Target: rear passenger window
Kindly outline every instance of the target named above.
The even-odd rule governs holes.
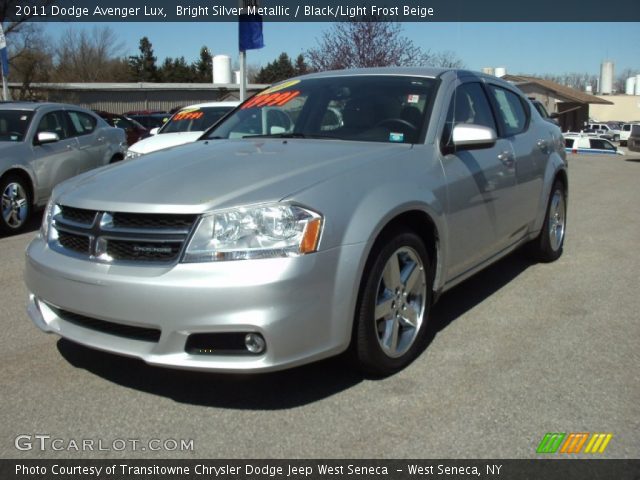
[[[574,139],[566,138],[565,141],[565,147],[568,148],[573,148],[574,143]]]
[[[522,132],[526,128],[528,117],[528,113],[518,95],[508,90],[490,84],[490,89],[495,99],[498,110],[498,114],[503,124],[505,136],[512,136]]]
[[[610,143],[606,141],[598,139],[590,139],[590,144],[591,148],[595,149],[614,150],[615,150],[615,147]]]
[[[97,123],[95,118],[85,113],[81,112],[73,111],[69,111],[68,114],[71,120],[71,122],[75,131],[76,135],[84,135],[89,134],[93,132]]]

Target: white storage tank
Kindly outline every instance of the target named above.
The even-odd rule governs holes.
[[[625,94],[628,95],[635,95],[636,81],[636,77],[630,77],[626,79],[625,86]]]
[[[588,84],[589,85],[586,85],[585,89],[586,93],[590,93],[589,94],[593,93],[593,89],[592,85]]]
[[[507,74],[506,67],[496,67],[495,70],[495,76],[501,78],[505,76]]]
[[[492,67],[483,67],[482,70],[483,73],[490,75],[494,75],[494,68]]]
[[[614,62],[606,61],[601,64],[600,87],[600,93],[606,95],[611,94],[613,89],[614,67]]]
[[[640,75],[639,73],[636,77],[635,84],[635,95],[640,95]]]
[[[240,84],[240,70],[237,70],[233,72],[234,74],[234,83],[236,84]]]
[[[226,55],[217,55],[213,57],[213,84],[231,84],[232,82],[231,58]]]

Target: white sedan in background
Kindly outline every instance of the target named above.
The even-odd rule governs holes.
[[[240,103],[236,101],[218,102],[204,103],[185,107],[177,112],[161,127],[151,130],[151,136],[134,144],[127,150],[126,158],[133,158],[160,150],[192,142],[198,139],[204,131],[217,122]]]
[[[624,152],[616,147],[611,141],[591,134],[571,132],[567,132],[563,134],[565,139],[565,151],[569,153],[590,154],[603,154],[624,155]]]

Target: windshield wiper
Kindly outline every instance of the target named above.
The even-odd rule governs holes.
[[[297,138],[320,139],[341,139],[338,137],[328,135],[314,134],[307,134],[296,132],[291,132],[289,133],[266,134],[250,135],[245,135],[241,138],[285,138]]]

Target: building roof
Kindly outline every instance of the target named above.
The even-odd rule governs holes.
[[[614,105],[609,101],[567,86],[562,85],[552,81],[532,76],[514,75],[505,75],[502,79],[512,82],[518,86],[527,85],[537,85],[556,94],[557,96],[570,102],[589,104],[595,104]]]
[[[99,90],[103,91],[108,90],[116,91],[129,90],[217,90],[221,89],[232,90],[239,90],[240,84],[189,83],[162,83],[140,82],[131,82],[119,83],[111,82],[109,83],[33,83],[28,86],[33,89],[64,90],[82,90],[86,91],[95,90]],[[269,86],[268,84],[250,84],[246,86],[250,90],[261,90]],[[17,83],[11,82],[8,86],[17,88],[22,87],[22,83]]]

